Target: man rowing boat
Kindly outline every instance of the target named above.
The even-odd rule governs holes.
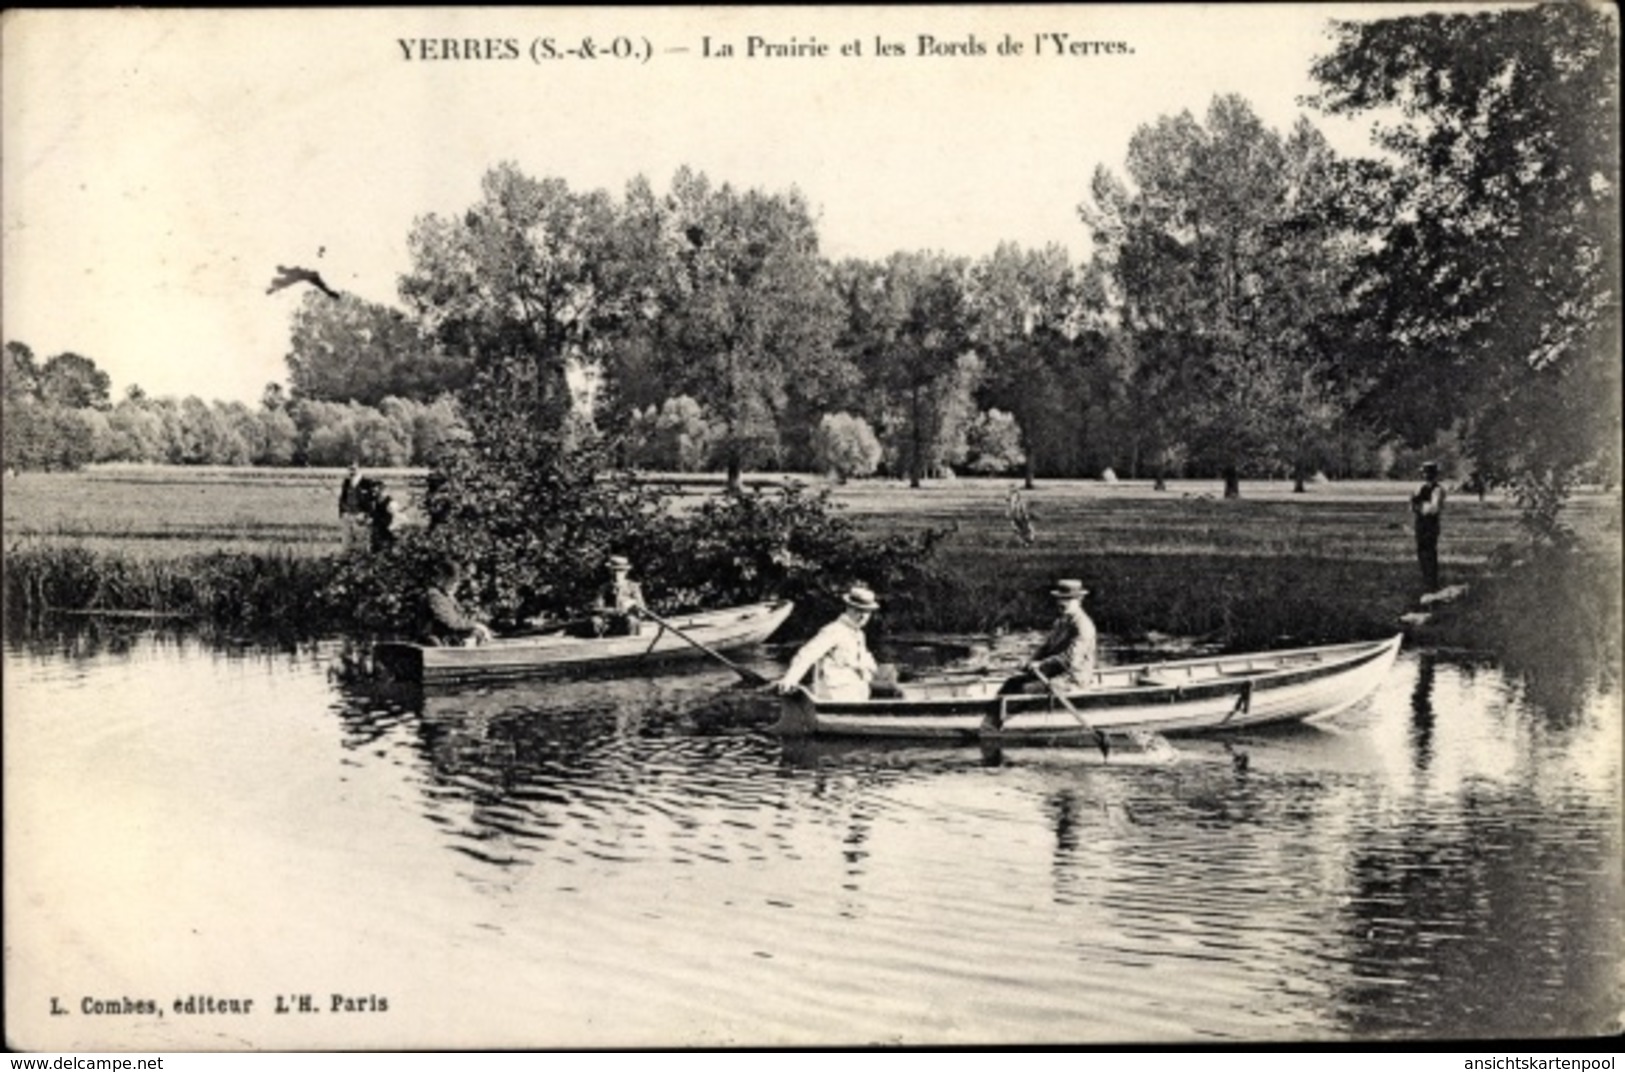
[[[1050,691],[1051,687],[1062,693],[1081,690],[1092,684],[1096,659],[1097,633],[1095,625],[1082,608],[1082,600],[1089,592],[1078,579],[1061,579],[1050,593],[1057,603],[1058,615],[1048,635],[1028,662],[1001,686],[1000,694]]]

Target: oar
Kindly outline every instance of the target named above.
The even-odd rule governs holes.
[[[1030,671],[1079,723],[1094,736],[1105,762],[1110,760],[1110,748],[1106,734],[1090,723],[1083,715],[1051,681],[1034,664]],[[1144,750],[1162,752],[1168,755],[1175,755],[1171,744],[1159,734],[1146,730],[1127,731],[1127,735]]]
[[[770,684],[769,679],[745,667],[739,665],[717,651],[684,632],[672,623],[662,618],[644,606],[640,605],[641,612],[685,641],[731,669],[750,685],[760,687]]]
[[[1078,710],[1053,684],[1034,663],[1030,668],[1031,672],[1045,687],[1051,696],[1060,701],[1064,708],[1087,730],[1094,735],[1098,747],[1102,753],[1103,761],[1110,761],[1110,747],[1106,737],[1100,730],[1092,725]]]

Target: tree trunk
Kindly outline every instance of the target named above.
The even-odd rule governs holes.
[[[923,435],[920,412],[920,389],[918,385],[914,385],[911,390],[911,432],[912,454],[909,465],[910,481],[910,489],[919,489],[922,485],[921,473],[924,466]]]

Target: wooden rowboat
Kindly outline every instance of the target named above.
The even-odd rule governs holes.
[[[1391,670],[1402,640],[1400,635],[1380,641],[1101,668],[1094,676],[1092,688],[1066,694],[1076,714],[1046,694],[996,695],[1002,678],[924,680],[903,686],[899,697],[852,701],[821,700],[803,688],[782,698],[776,732],[787,735],[958,740],[962,742],[1093,739],[1092,727],[1108,734],[1156,733],[1171,736],[1221,732],[1332,715],[1369,696]]]
[[[665,618],[663,623],[646,623],[639,635],[586,638],[557,634],[502,638],[476,646],[438,646],[396,641],[377,643],[372,651],[374,666],[396,680],[434,684],[604,672],[619,669],[633,671],[655,663],[681,659],[711,657],[707,654],[735,651],[763,642],[789,617],[794,605],[784,600]]]

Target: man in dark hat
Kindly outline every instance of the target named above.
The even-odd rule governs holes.
[[[1434,592],[1440,589],[1438,549],[1445,492],[1439,480],[1439,465],[1430,460],[1422,465],[1423,482],[1410,501],[1415,524],[1417,554],[1425,592]]]
[[[1088,591],[1078,579],[1061,579],[1050,593],[1056,602],[1058,613],[1050,631],[1029,662],[1001,686],[1000,694],[1049,691],[1050,687],[1063,693],[1087,689],[1093,682],[1097,643],[1097,628],[1081,606]]]
[[[817,698],[841,701],[869,699],[878,667],[868,648],[864,628],[879,605],[874,593],[863,584],[854,584],[843,597],[845,608],[840,616],[822,629],[797,652],[777,686],[781,693],[792,693],[811,670],[814,675],[812,690]]]

